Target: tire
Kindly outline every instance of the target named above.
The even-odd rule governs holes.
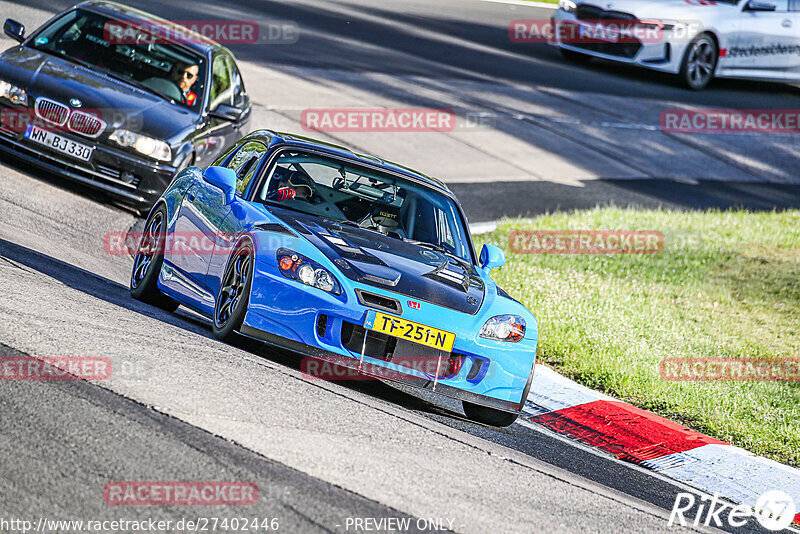
[[[232,341],[236,336],[236,332],[241,326],[247,311],[252,283],[254,264],[254,249],[252,244],[248,239],[239,244],[229,260],[215,304],[212,330],[214,337],[222,341]]]
[[[162,205],[152,212],[145,225],[135,258],[130,281],[130,294],[135,299],[158,307],[169,312],[173,312],[179,307],[179,303],[161,293],[157,286],[157,280],[163,264],[167,215],[166,207]]]
[[[518,414],[506,412],[483,406],[470,403],[466,401],[462,401],[463,409],[467,417],[471,420],[488,425],[498,427],[507,427],[514,423],[518,417]]]
[[[583,53],[561,48],[560,51],[563,57],[567,60],[574,63],[585,64],[592,60],[592,56]]]
[[[684,85],[689,88],[696,91],[703,90],[713,78],[719,57],[719,50],[716,42],[711,35],[707,33],[703,33],[694,38],[687,48],[682,61],[679,77]]]

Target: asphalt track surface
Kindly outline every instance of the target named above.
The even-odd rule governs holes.
[[[524,421],[502,430],[469,423],[454,402],[377,382],[321,382],[302,379],[298,357],[246,340],[231,348],[212,340],[205,320],[183,310],[170,315],[132,301],[126,290],[131,258],[104,256],[99,242],[104,232],[130,229],[136,218],[100,195],[3,159],[0,178],[0,355],[94,355],[110,357],[121,372],[106,382],[0,382],[0,517],[81,519],[124,518],[245,517],[279,518],[282,532],[344,532],[347,518],[409,517],[453,520],[452,530],[470,532],[664,532],[676,493],[687,489],[655,475],[587,449]],[[400,2],[379,6],[361,2],[229,2],[224,5],[157,1],[133,3],[168,18],[187,20],[218,17],[293,20],[303,27],[303,38],[293,46],[232,46],[241,62],[325,81],[342,73],[463,82],[488,80],[531,85],[574,94],[599,93],[663,106],[684,104],[747,109],[755,107],[796,108],[799,90],[790,86],[724,81],[699,94],[685,92],[668,77],[604,63],[583,67],[566,64],[548,47],[534,47],[521,54],[507,39],[508,18],[545,18],[549,13],[532,8],[523,17],[504,4],[452,1]],[[685,181],[654,176],[585,180],[579,190],[558,180],[504,180],[502,175],[452,184],[472,220],[612,203],[692,209],[711,206],[768,209],[800,205],[798,186],[786,180],[723,181],[690,174]],[[102,500],[102,485],[112,480],[248,480],[260,485],[260,503],[250,507],[109,507]],[[1,12],[29,22],[69,6],[69,2],[3,3]],[[270,88],[253,89],[254,101],[269,109]],[[500,213],[486,197],[499,191],[505,199]],[[421,38],[419,30],[455,38],[444,41]]]

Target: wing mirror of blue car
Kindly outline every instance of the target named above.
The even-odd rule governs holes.
[[[236,173],[232,170],[224,167],[212,166],[206,169],[203,174],[204,180],[209,184],[220,189],[225,196],[225,205],[229,204],[234,201],[237,182]]]
[[[12,19],[6,19],[3,29],[5,34],[18,42],[22,42],[25,38],[25,26],[22,24]]]
[[[489,244],[485,244],[481,250],[480,259],[480,264],[485,273],[489,274],[492,269],[502,267],[507,262],[503,250],[496,246]]]

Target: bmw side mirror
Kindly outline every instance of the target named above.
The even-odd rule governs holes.
[[[228,104],[219,104],[215,109],[209,112],[209,116],[232,122],[236,122],[240,120],[244,111],[244,110]]]
[[[777,5],[771,1],[765,0],[749,0],[746,5],[745,8],[746,11],[774,11],[777,9]]]
[[[237,182],[236,174],[232,169],[216,166],[210,166],[204,171],[203,176],[204,180],[209,184],[220,189],[225,196],[225,205],[229,204],[234,201]]]
[[[503,250],[496,246],[489,244],[485,244],[481,250],[480,259],[480,264],[485,273],[489,274],[493,268],[497,268],[502,267],[507,262]]]
[[[12,19],[6,19],[4,26],[4,32],[6,35],[19,42],[22,42],[25,38],[25,26],[22,24]]]

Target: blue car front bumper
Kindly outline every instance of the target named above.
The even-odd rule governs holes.
[[[456,337],[452,352],[438,354],[445,364],[453,357],[460,361],[457,372],[449,377],[388,361],[380,347],[382,334],[369,333],[369,342],[364,327],[367,314],[373,309],[360,303],[356,295],[356,289],[404,302],[409,298],[392,292],[343,280],[342,294],[337,296],[283,277],[273,264],[256,260],[249,307],[241,332],[246,335],[298,352],[349,367],[383,378],[402,381],[415,387],[432,390],[439,394],[505,411],[519,413],[524,404],[532,380],[537,341],[537,329],[535,320],[529,322],[524,339],[516,344],[478,338],[478,333],[487,319],[497,313],[466,314],[422,301],[419,310],[406,305],[396,315],[404,319],[455,333]],[[481,310],[502,311],[503,305],[493,288],[487,288],[487,296]],[[416,344],[422,354],[430,354],[430,349]],[[370,372],[383,369],[391,370],[389,374]]]

